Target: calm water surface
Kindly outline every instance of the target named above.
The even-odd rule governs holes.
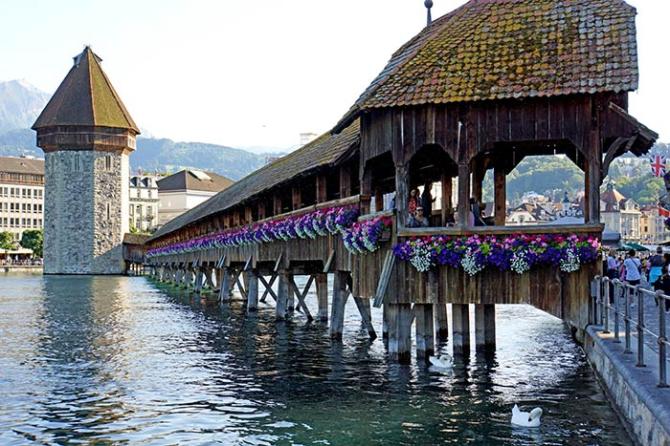
[[[486,445],[631,445],[630,441],[595,380],[585,358],[559,321],[526,306],[498,306],[498,348],[494,358],[472,357],[466,364],[458,363],[452,376],[433,373],[421,365],[399,366],[387,361],[382,341],[369,342],[352,301],[348,307],[343,344],[331,343],[325,325],[307,324],[298,313],[290,322],[276,324],[272,307],[263,305],[257,316],[245,318],[241,302],[222,308],[193,301],[184,293],[156,286],[144,278],[104,277],[55,277],[0,275],[0,445],[29,444],[106,444],[345,445],[411,444]],[[541,405],[545,412],[541,429],[511,428],[509,420],[513,403],[530,408]],[[374,324],[381,331],[381,313],[374,311]]]

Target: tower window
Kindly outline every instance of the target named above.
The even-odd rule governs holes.
[[[80,161],[80,155],[77,153],[74,158],[74,170],[75,172],[79,172],[81,170]]]
[[[106,155],[105,158],[105,170],[107,170],[108,171],[112,169],[112,159],[111,155]]]
[[[111,212],[110,203],[107,203],[106,206],[106,217],[109,221]]]

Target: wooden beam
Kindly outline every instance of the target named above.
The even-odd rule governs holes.
[[[330,272],[330,270],[334,261],[336,252],[334,251],[336,250],[331,250],[328,258],[324,266],[323,272],[326,273]]]
[[[501,167],[496,167],[494,170],[494,219],[496,226],[504,226],[506,219],[506,171]]]
[[[460,163],[458,169],[459,174],[458,181],[458,219],[457,223],[463,228],[468,226],[468,219],[470,211],[469,199],[470,197],[470,174],[468,166],[466,163]]]
[[[441,201],[441,214],[442,226],[446,226],[448,221],[448,216],[450,212],[453,212],[452,193],[453,189],[452,178],[446,174],[444,172],[441,177],[441,190],[442,194]]]
[[[258,286],[259,284],[258,271],[252,270],[246,273],[248,276],[247,301],[247,312],[251,313],[258,311],[258,300],[259,290]]]
[[[395,178],[396,190],[396,207],[398,215],[398,226],[402,228],[406,227],[408,218],[409,181],[409,170],[407,164],[396,164],[396,174]]]
[[[316,203],[322,203],[327,201],[327,177],[324,175],[317,175],[316,180]]]
[[[377,288],[375,295],[373,304],[375,308],[381,307],[389,285],[391,276],[395,263],[395,256],[392,251],[388,251],[385,258]]]
[[[377,337],[374,327],[371,320],[371,315],[369,309],[369,300],[357,297],[354,297],[354,299],[363,323],[366,328],[371,339],[372,340],[376,339]]]
[[[351,167],[347,165],[341,165],[339,168],[340,198],[348,197],[352,195],[352,176]]]
[[[301,208],[302,206],[302,200],[301,191],[300,187],[296,186],[294,186],[291,191],[292,201],[292,210],[297,210]]]
[[[323,273],[316,274],[316,291],[318,303],[318,312],[317,317],[320,321],[324,322],[328,322],[328,295],[327,278],[327,274]]]
[[[265,280],[265,279],[262,275],[258,275],[259,281],[264,285],[265,289],[260,301],[264,303],[268,294],[277,302],[277,296],[272,287],[275,281],[278,277],[278,274],[273,274],[269,282]]]
[[[331,339],[340,340],[342,339],[343,326],[344,320],[344,312],[349,293],[346,287],[346,273],[344,272],[338,271],[334,273],[333,290],[332,297],[331,314],[330,333]]]
[[[314,276],[311,275],[308,280],[305,287],[301,293],[297,285],[293,276],[290,277],[290,283],[297,298],[299,307],[302,308],[303,312],[307,318],[309,322],[313,321],[313,318],[305,302],[306,296],[314,280]]]

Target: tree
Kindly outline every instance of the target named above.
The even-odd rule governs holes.
[[[21,246],[28,249],[32,250],[35,256],[39,257],[43,257],[43,230],[27,230],[23,232],[21,240]]]
[[[4,232],[0,232],[0,249],[5,250],[10,250],[14,248],[14,241],[12,233],[5,231]]]

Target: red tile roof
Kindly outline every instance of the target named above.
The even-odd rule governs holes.
[[[436,20],[394,54],[386,67],[361,96],[336,128],[344,126],[362,110],[376,108],[585,93],[634,91],[638,84],[635,9],[621,0],[471,0],[463,6]]]

